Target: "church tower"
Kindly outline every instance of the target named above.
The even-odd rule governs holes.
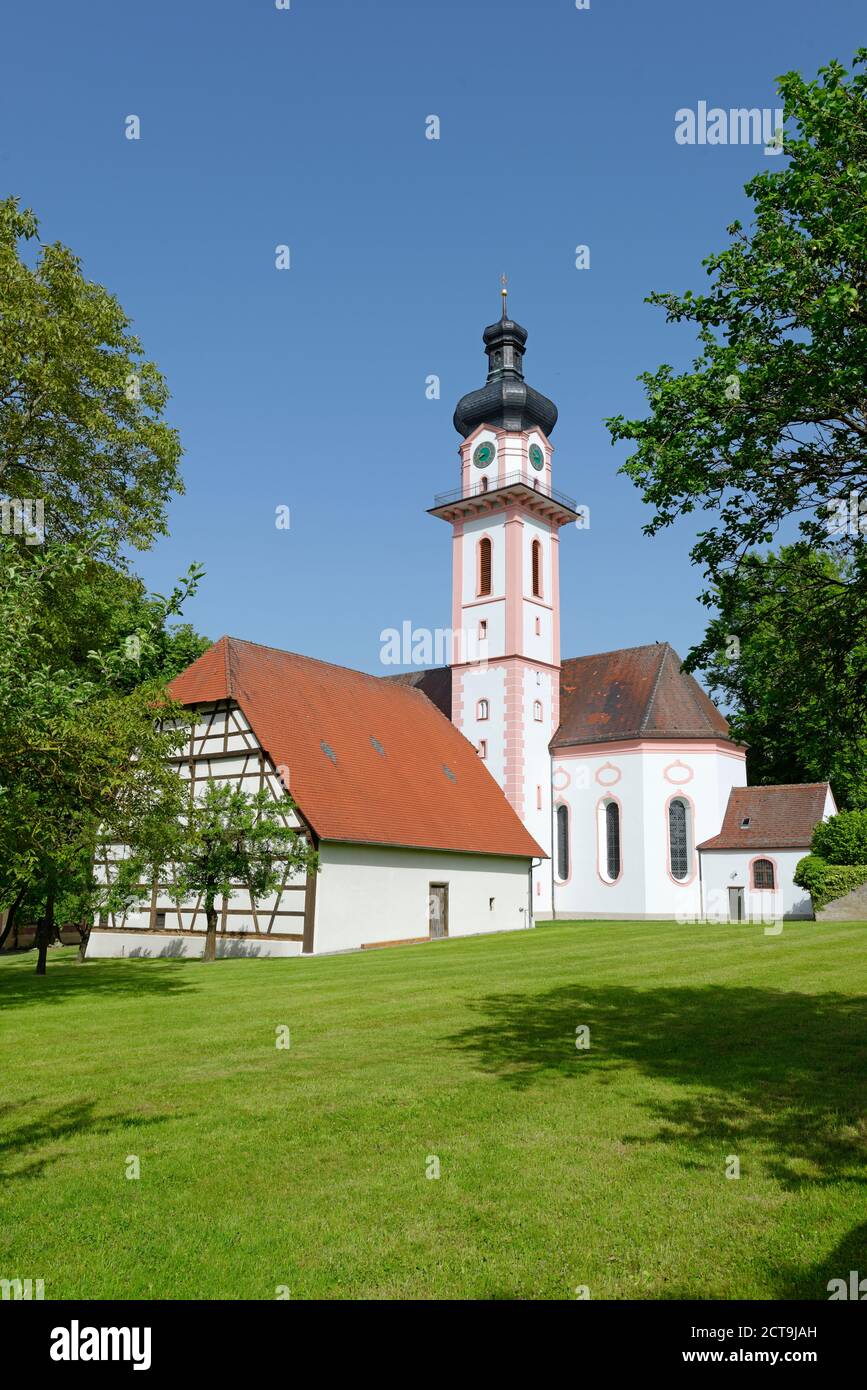
[[[501,318],[482,334],[489,365],[486,384],[460,399],[453,418],[460,436],[460,487],[436,498],[431,513],[451,523],[453,535],[453,608],[452,720],[470,741],[534,838],[550,853],[552,829],[550,741],[558,727],[560,659],[559,530],[577,517],[574,500],[553,489],[551,434],[558,418],[555,404],[524,381],[522,360],[528,331],[508,317],[504,287]],[[533,910],[551,909],[551,869],[547,861],[534,872]]]

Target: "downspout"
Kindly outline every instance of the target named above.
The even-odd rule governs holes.
[[[543,860],[540,858],[537,862],[531,859],[530,866],[528,870],[528,918],[527,922],[528,928],[534,927],[533,914],[533,872],[535,868],[541,866]]]
[[[552,921],[556,921],[555,880],[555,865],[556,843],[554,794],[553,779],[553,759],[550,755],[550,748],[549,751],[550,805],[551,828],[550,832],[551,854],[551,889]]]

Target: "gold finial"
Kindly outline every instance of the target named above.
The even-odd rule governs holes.
[[[506,274],[502,273],[501,279],[502,313],[502,318],[505,319],[507,315],[506,311],[507,306],[508,283]]]

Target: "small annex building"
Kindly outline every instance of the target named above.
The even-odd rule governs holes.
[[[813,918],[813,905],[809,894],[794,883],[793,875],[798,862],[809,852],[814,827],[838,811],[829,783],[820,783],[734,787],[731,791],[720,832],[699,844],[704,918],[725,921],[751,921]]]

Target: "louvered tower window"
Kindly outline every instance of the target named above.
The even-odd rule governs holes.
[[[492,557],[492,541],[485,536],[479,543],[479,595],[491,595]]]
[[[689,871],[689,858],[687,824],[687,808],[685,802],[676,798],[669,805],[669,842],[671,875],[679,881],[687,878]]]
[[[613,880],[619,878],[621,865],[620,826],[620,809],[616,802],[611,802],[607,805],[605,814],[606,824],[606,862],[608,877]]]
[[[542,597],[542,549],[541,544],[538,540],[534,540],[532,544],[532,591],[534,596],[538,597]]]

